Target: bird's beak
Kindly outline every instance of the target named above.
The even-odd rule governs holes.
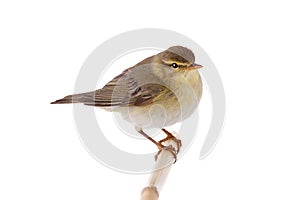
[[[187,69],[190,70],[198,69],[204,67],[202,65],[196,64],[194,63],[190,65]]]

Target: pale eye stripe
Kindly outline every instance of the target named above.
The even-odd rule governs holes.
[[[174,63],[175,63],[180,66],[188,66],[188,64],[186,63],[184,63],[176,61],[173,61],[161,60],[165,63],[163,64],[170,65]]]

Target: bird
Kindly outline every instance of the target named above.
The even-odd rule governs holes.
[[[173,46],[157,54],[144,59],[132,67],[128,68],[115,77],[100,89],[93,91],[77,94],[69,95],[50,103],[52,104],[62,104],[81,103],[85,105],[98,107],[111,112],[119,112],[125,120],[129,121],[135,127],[136,131],[152,142],[158,147],[159,151],[157,155],[164,149],[170,148],[163,143],[171,139],[176,143],[177,148],[171,148],[171,152],[176,160],[176,156],[182,146],[181,141],[165,128],[190,117],[197,107],[200,101],[202,94],[203,86],[200,74],[197,69],[204,67],[195,63],[195,55],[189,48],[181,46]],[[157,141],[143,131],[147,128],[159,128],[167,135],[164,139]]]

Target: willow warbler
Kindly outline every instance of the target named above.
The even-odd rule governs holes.
[[[147,58],[132,67],[125,70],[119,75],[114,78],[101,89],[94,91],[85,93],[70,95],[51,103],[53,104],[82,103],[86,105],[99,107],[109,111],[118,112],[122,114],[123,118],[130,122],[135,126],[137,131],[155,144],[161,150],[165,147],[162,143],[170,139],[174,140],[177,144],[177,148],[176,153],[178,153],[181,145],[181,141],[177,139],[163,127],[168,126],[181,121],[189,117],[194,111],[198,105],[202,94],[202,83],[201,78],[197,69],[203,66],[194,63],[195,57],[192,51],[186,47],[178,46],[173,46],[162,52]],[[142,130],[146,128],[159,128],[166,133],[167,137],[157,142]]]

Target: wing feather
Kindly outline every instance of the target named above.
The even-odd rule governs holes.
[[[168,92],[167,88],[159,83],[151,82],[143,84],[143,80],[145,80],[145,75],[149,80],[149,73],[145,72],[136,74],[137,70],[131,70],[134,68],[129,68],[124,71],[109,82],[101,89],[95,91],[79,94],[70,95],[51,103],[53,104],[66,103],[82,103],[86,105],[103,107],[120,106],[144,106],[156,101],[157,97],[162,94]]]

